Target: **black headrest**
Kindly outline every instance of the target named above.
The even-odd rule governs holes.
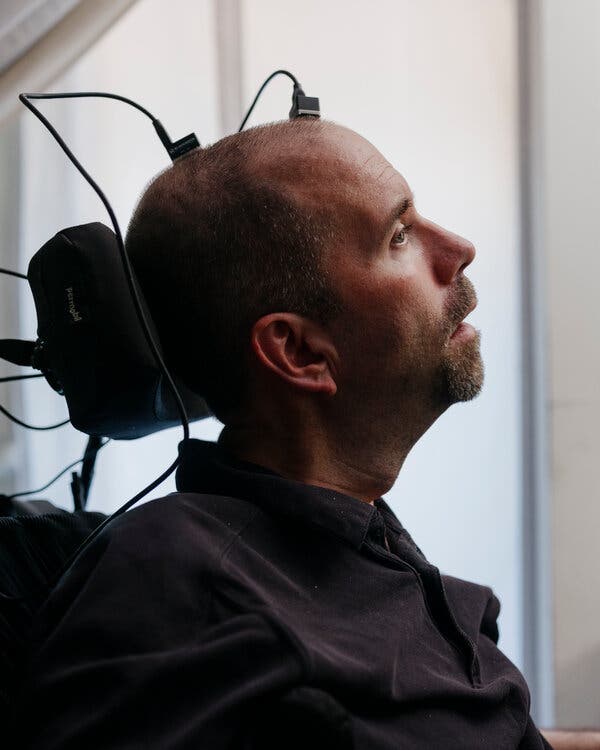
[[[51,385],[65,396],[72,425],[86,434],[121,439],[138,438],[180,423],[175,401],[157,366],[147,343],[130,294],[115,235],[112,230],[99,222],[64,229],[47,242],[32,258],[28,270],[28,278],[34,297],[38,320],[38,339],[32,364],[43,371]],[[191,422],[211,415],[205,400],[192,392],[178,379],[174,378]],[[142,301],[155,341],[160,343],[138,285]]]

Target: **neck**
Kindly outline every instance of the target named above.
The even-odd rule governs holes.
[[[329,488],[371,504],[392,487],[411,448],[430,425],[434,419],[424,420],[396,419],[395,424],[381,427],[384,423],[371,413],[368,425],[360,430],[354,425],[338,423],[335,430],[325,428],[322,422],[287,419],[285,425],[264,418],[233,423],[224,427],[218,439],[219,444],[237,458],[269,468],[287,478],[308,484]]]

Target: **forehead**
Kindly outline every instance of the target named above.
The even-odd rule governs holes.
[[[341,250],[345,259],[351,253],[360,264],[372,257],[382,245],[386,237],[412,200],[412,191],[404,178],[372,144],[359,136],[348,141],[347,157],[342,180],[346,188],[338,197],[339,214],[346,217],[345,225],[348,229],[342,239]]]
[[[326,128],[304,133],[302,138],[285,139],[261,158],[261,171],[267,176],[293,192],[302,202],[319,207],[329,207],[345,225],[350,225],[354,233],[370,234],[388,220],[397,206],[413,196],[405,179],[369,141],[353,131],[332,123],[327,123]]]
[[[399,217],[403,206],[405,209],[412,198],[412,192],[406,180],[398,171],[370,142],[352,132],[352,136],[343,141],[345,158],[340,162],[337,203],[340,212],[346,212],[348,219],[354,223],[354,231],[366,242],[368,238],[381,240],[381,233],[387,230],[392,222]],[[336,200],[335,196],[331,196],[332,202]]]

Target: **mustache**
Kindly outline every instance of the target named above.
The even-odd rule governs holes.
[[[472,283],[468,278],[461,274],[456,283],[454,290],[447,300],[445,310],[448,320],[448,335],[452,334],[457,326],[477,303],[477,295],[474,287]]]

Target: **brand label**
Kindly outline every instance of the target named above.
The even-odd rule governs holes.
[[[72,322],[76,323],[81,321],[82,317],[80,313],[77,309],[75,303],[73,287],[66,287],[67,301],[67,307],[69,315],[71,316]]]

